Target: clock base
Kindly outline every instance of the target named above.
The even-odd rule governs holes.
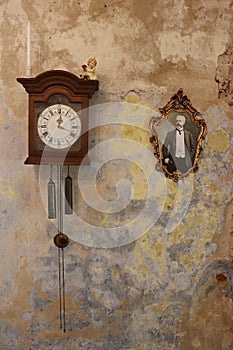
[[[41,158],[41,159],[37,157],[29,156],[24,162],[25,165],[70,165],[90,165],[90,161],[88,157],[86,156],[82,158],[72,157],[74,158],[68,157],[70,158],[63,158],[49,157],[45,157]]]

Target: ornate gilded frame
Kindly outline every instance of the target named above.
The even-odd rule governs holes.
[[[206,135],[207,127],[205,121],[200,114],[192,105],[187,96],[183,94],[183,89],[179,89],[178,91],[163,108],[160,108],[161,116],[159,117],[152,117],[149,124],[152,134],[149,141],[152,143],[154,150],[154,154],[158,161],[156,165],[156,170],[162,169],[166,177],[171,179],[176,182],[181,179],[185,178],[190,172],[197,172],[198,168],[198,161],[202,154],[202,141]],[[164,160],[164,156],[162,151],[166,142],[166,137],[170,131],[174,130],[172,135],[175,135],[175,127],[177,114],[185,117],[185,123],[184,128],[186,135],[185,137],[189,135],[193,141],[193,153],[192,158],[188,155],[190,164],[184,172],[179,170],[176,163],[175,170],[171,171],[165,163]],[[185,154],[187,154],[187,147],[185,144]]]

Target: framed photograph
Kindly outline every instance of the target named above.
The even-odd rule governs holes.
[[[206,134],[207,129],[206,124],[200,113],[193,107],[186,95],[183,95],[183,89],[180,89],[163,108],[160,108],[161,116],[158,118],[152,117],[150,121],[150,127],[152,134],[150,141],[154,148],[154,154],[158,161],[158,165],[163,171],[166,177],[170,178],[176,182],[180,179],[186,177],[191,172],[196,172],[198,169],[198,161],[202,153],[202,141]]]

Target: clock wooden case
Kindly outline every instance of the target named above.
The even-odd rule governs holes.
[[[35,77],[26,78],[28,77],[17,78],[17,82],[21,83],[29,95],[28,116],[28,156],[24,164],[51,164],[78,165],[88,163],[87,157],[88,149],[88,114],[89,100],[98,88],[99,84],[98,80],[82,80],[72,73],[61,70],[52,70],[41,73]]]

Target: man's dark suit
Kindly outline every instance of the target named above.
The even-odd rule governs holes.
[[[179,164],[181,159],[175,157],[176,151],[176,129],[169,132],[168,133],[163,144],[162,148],[163,162],[165,158],[169,158],[169,164],[167,164],[167,169],[169,172],[173,172],[177,169],[181,171],[181,172],[185,172],[192,167],[193,162],[194,160],[196,148],[193,136],[192,135],[189,131],[185,130],[184,131],[185,154],[185,159],[183,159],[184,166],[182,166],[182,169],[179,169]],[[166,165],[165,162],[164,165]]]

